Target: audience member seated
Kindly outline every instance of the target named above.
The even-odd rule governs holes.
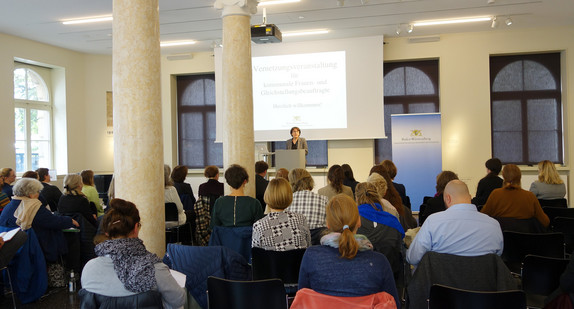
[[[351,166],[348,164],[342,164],[341,167],[343,171],[344,175],[343,185],[347,186],[351,188],[353,192],[354,195],[355,193],[355,188],[356,186],[359,182],[355,180]]]
[[[48,168],[38,168],[36,171],[38,174],[39,179],[43,186],[42,190],[39,195],[45,199],[49,206],[51,211],[58,211],[58,204],[59,200],[62,195],[62,193],[58,187],[50,184],[51,179]]]
[[[368,182],[374,185],[377,192],[380,197],[381,197],[380,202],[383,208],[383,210],[393,215],[398,219],[401,219],[397,209],[388,201],[386,199],[382,198],[386,193],[388,189],[387,183],[383,176],[377,173],[373,173],[367,177],[367,182]]]
[[[457,174],[451,171],[443,171],[437,175],[436,180],[436,192],[435,196],[426,201],[426,206],[423,212],[419,214],[419,222],[422,227],[426,219],[429,216],[434,213],[446,210],[446,206],[444,200],[443,192],[446,186],[450,181],[459,179],[458,178]]]
[[[394,180],[397,174],[397,168],[395,164],[390,160],[383,160],[380,165],[382,165],[387,171],[392,181],[393,181],[392,184],[399,194],[401,198],[403,203],[406,207],[411,208],[410,200],[407,196],[406,193],[406,189],[404,185],[402,184],[395,183]]]
[[[189,202],[192,206],[190,207],[192,208],[196,201],[196,199],[194,195],[193,190],[190,184],[185,182],[188,172],[188,167],[184,165],[175,166],[171,174],[171,178],[173,181],[173,185],[176,189],[179,196],[187,195],[191,198]],[[185,210],[189,208],[184,207]]]
[[[230,195],[221,197],[216,200],[212,214],[210,225],[213,229],[214,226],[234,227],[245,226],[252,226],[255,222],[263,217],[263,210],[259,202],[254,198],[245,195],[244,190],[249,179],[248,174],[244,167],[234,164],[227,168],[224,175],[227,183],[231,188]]]
[[[410,208],[404,206],[401,198],[398,192],[395,187],[390,185],[392,181],[387,170],[381,165],[375,165],[370,169],[369,176],[370,176],[374,173],[381,175],[387,183],[387,189],[385,194],[383,198],[389,201],[396,209],[399,214],[399,220],[405,231],[409,229],[415,228],[419,225],[416,220],[413,216]]]
[[[48,262],[56,262],[61,255],[67,253],[66,241],[61,230],[73,227],[79,227],[79,223],[69,217],[54,215],[46,207],[41,207],[41,203],[38,199],[39,193],[43,187],[39,180],[28,178],[22,178],[14,186],[14,199],[5,207],[0,216],[0,226],[16,228],[18,226],[25,230],[33,228],[37,237],[45,257]]]
[[[503,180],[498,176],[502,167],[501,161],[497,158],[491,158],[486,161],[485,164],[487,175],[479,181],[476,192],[476,196],[472,199],[471,203],[477,206],[481,206],[485,204],[492,191],[502,187]]]
[[[134,295],[152,290],[157,291],[161,294],[165,308],[182,308],[186,300],[186,292],[176,281],[172,276],[168,267],[154,254],[146,250],[142,240],[138,238],[141,227],[139,212],[133,203],[119,199],[112,199],[110,203],[110,210],[105,214],[102,224],[104,234],[100,234],[95,241],[97,245],[95,250],[98,257],[91,260],[85,265],[81,278],[81,286],[89,292],[109,297],[121,297]]]
[[[289,180],[288,176],[290,171],[285,168],[278,168],[280,169],[276,170],[276,174],[275,178],[282,178],[288,180]]]
[[[303,257],[300,271],[298,289],[308,288],[325,295],[352,297],[369,295],[381,292],[386,292],[393,296],[398,307],[400,303],[391,267],[387,259],[382,253],[372,251],[373,247],[366,237],[361,235],[356,235],[357,229],[361,226],[361,221],[356,203],[348,196],[340,194],[332,198],[326,207],[327,223],[330,233],[322,237],[320,246],[313,246],[308,248]]]
[[[324,187],[318,190],[318,194],[325,196],[329,199],[333,197],[338,194],[345,194],[354,199],[353,191],[349,186],[343,185],[344,175],[342,168],[338,165],[332,165],[328,172],[327,179],[328,184]]]
[[[96,210],[91,207],[90,203],[82,191],[83,184],[81,175],[76,174],[70,174],[65,176],[64,181],[64,194],[62,195],[58,204],[58,212],[62,214],[70,215],[78,213],[82,215],[82,216],[88,223],[97,228]]]
[[[175,203],[178,210],[178,224],[181,225],[186,223],[187,219],[182,203],[176,188],[173,186],[173,182],[170,176],[171,172],[169,165],[165,164],[164,167],[164,203]]]
[[[285,210],[292,212],[302,214],[306,217],[309,228],[311,232],[312,240],[312,244],[319,244],[320,239],[325,228],[325,220],[326,216],[325,209],[329,199],[325,196],[319,195],[311,191],[314,189],[314,180],[307,170],[301,168],[297,168],[289,171],[289,179],[293,192],[293,200],[290,206]]]
[[[504,182],[502,188],[493,190],[481,212],[493,217],[500,217],[522,219],[536,218],[544,227],[548,227],[550,222],[548,217],[543,211],[538,200],[534,194],[521,188],[521,172],[517,165],[511,164],[506,164],[502,170],[502,174]]]
[[[264,194],[269,182],[265,177],[267,175],[267,171],[269,167],[265,161],[258,161],[255,163],[255,167],[256,197],[262,206],[262,209],[265,210],[266,203],[264,199]]]
[[[307,221],[304,215],[284,210],[291,204],[293,197],[293,193],[290,185],[287,180],[280,178],[271,180],[265,192],[264,198],[271,211],[268,215],[259,220],[253,225],[252,246],[267,250],[278,251],[285,251],[306,248],[311,246],[311,236]]]
[[[199,186],[198,195],[208,197],[214,197],[216,198],[224,195],[224,184],[218,181],[219,177],[219,170],[217,166],[211,165],[206,167],[205,166],[204,175],[207,179],[208,177],[208,181],[204,183]]]
[[[358,184],[356,188],[356,199],[358,206],[361,221],[361,225],[356,233],[364,235],[370,240],[374,247],[375,251],[384,254],[387,258],[392,268],[395,280],[398,280],[403,271],[403,239],[405,235],[404,231],[397,218],[384,210],[381,206],[380,201],[380,197],[373,183],[364,182]]]
[[[10,199],[4,192],[0,191],[0,213],[4,207],[10,203]],[[3,187],[4,183],[4,178],[2,177],[0,177],[0,189]]]
[[[91,170],[83,170],[80,174],[82,181],[83,186],[81,190],[91,205],[93,203],[92,207],[96,207],[96,216],[98,217],[104,215],[104,210],[101,204],[99,197],[99,193],[95,187],[94,180],[94,172]]]
[[[566,194],[566,188],[565,184],[558,173],[553,162],[545,160],[538,163],[538,169],[539,173],[538,177],[538,181],[533,182],[530,187],[530,191],[536,195],[537,199],[551,200],[564,198]]]
[[[444,201],[448,210],[430,215],[415,237],[407,252],[407,261],[412,265],[418,265],[425,253],[430,252],[445,253],[462,256],[477,256],[494,253],[501,256],[503,248],[503,237],[501,229],[497,221],[477,211],[476,207],[471,202],[471,197],[466,184],[459,180],[451,180],[444,189]]]
[[[15,171],[11,168],[3,168],[1,171],[0,175],[3,179],[3,181],[2,192],[6,194],[6,196],[10,199],[12,199],[13,193],[13,192],[12,188],[16,180],[16,178]]]

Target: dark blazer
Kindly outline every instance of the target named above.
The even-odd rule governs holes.
[[[90,207],[90,203],[86,197],[81,195],[62,195],[59,201],[58,206],[58,212],[68,214],[76,213],[80,213],[87,221],[95,227],[99,226],[98,225],[97,221],[94,217]]]
[[[411,205],[410,200],[406,195],[406,189],[404,185],[393,182],[392,183],[393,185],[398,192],[402,200],[403,205],[408,206],[406,207],[411,208]]]
[[[423,213],[419,215],[419,224],[422,226],[427,217],[434,213],[446,210],[446,206],[444,202],[443,195],[442,193],[430,199],[426,202],[426,207]]]
[[[224,193],[224,187],[223,183],[219,182],[218,180],[212,179],[208,179],[208,181],[200,185],[199,188],[198,192],[199,196],[222,196]]]
[[[297,149],[304,149],[305,151],[305,155],[309,154],[308,153],[308,146],[305,138],[299,137],[298,141],[297,142]],[[292,138],[291,138],[286,141],[286,149],[292,149],[293,141],[292,143]]]
[[[257,174],[256,177],[256,198],[261,203],[263,210],[265,210],[266,202],[265,204],[264,197],[265,191],[268,185],[269,181],[267,180],[263,177]]]
[[[173,184],[177,191],[179,196],[180,196],[180,200],[182,195],[186,194],[190,196],[190,203],[193,207],[196,201],[191,185],[188,183],[183,182],[179,183],[175,182]]]
[[[42,182],[43,187],[44,187],[40,193],[40,196],[44,198],[47,203],[52,211],[57,211],[58,209],[58,204],[59,200],[62,195],[62,193],[58,187]]]
[[[502,179],[496,175],[492,174],[488,174],[483,178],[479,182],[477,187],[476,196],[472,199],[472,203],[476,205],[476,206],[480,206],[485,204],[489,197],[491,192],[495,189],[501,188],[503,183],[503,179]]]

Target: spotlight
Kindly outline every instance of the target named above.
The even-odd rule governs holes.
[[[497,0],[487,0],[487,4],[494,4],[496,1]]]
[[[339,7],[343,7],[344,5],[344,0],[337,0],[337,6]]]
[[[505,20],[505,24],[508,26],[512,25],[513,23],[512,19],[509,17]]]
[[[361,4],[364,5],[368,3],[370,1],[368,0],[361,0]]]
[[[408,24],[407,31],[408,33],[412,33],[414,29],[413,25],[411,23],[409,26]]]
[[[395,32],[398,36],[399,35],[401,34],[401,26],[399,25],[397,25]]]
[[[498,24],[497,18],[495,17],[492,19],[491,28],[496,28]]]

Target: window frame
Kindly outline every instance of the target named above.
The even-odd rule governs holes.
[[[491,55],[489,59],[490,69],[490,106],[491,128],[491,153],[494,158],[495,154],[495,132],[494,123],[494,107],[493,105],[495,101],[520,101],[521,111],[521,120],[522,128],[521,132],[522,142],[522,161],[511,162],[502,160],[504,164],[510,163],[520,165],[536,165],[538,161],[535,162],[530,159],[529,144],[529,136],[528,121],[528,100],[552,99],[556,100],[558,112],[556,116],[558,141],[557,150],[558,161],[552,163],[564,164],[564,131],[563,122],[564,108],[562,102],[561,56],[560,52],[552,52],[550,53],[525,54],[517,55]],[[545,67],[551,74],[557,84],[556,90],[530,90],[494,92],[494,83],[497,76],[503,69],[518,61],[533,61]]]
[[[31,110],[47,111],[48,115],[48,121],[50,129],[50,134],[48,135],[49,155],[49,166],[37,166],[53,169],[54,165],[54,113],[53,90],[51,84],[51,69],[44,67],[15,62],[13,72],[13,81],[15,76],[14,72],[19,69],[26,69],[26,74],[25,81],[28,94],[28,80],[27,76],[29,71],[33,71],[42,81],[48,96],[48,101],[41,101],[31,100],[27,97],[26,99],[21,99],[15,98],[15,90],[13,95],[14,103],[14,113],[18,109],[25,109],[25,140],[15,139],[14,149],[16,153],[16,143],[20,141],[24,141],[26,149],[24,167],[23,171],[18,171],[16,163],[15,170],[17,175],[21,175],[26,171],[33,169],[32,158],[32,143],[35,141],[47,141],[43,140],[32,139],[31,120]],[[14,89],[17,87],[14,82]]]

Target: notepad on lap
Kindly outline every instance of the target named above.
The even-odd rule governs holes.
[[[12,230],[0,233],[0,237],[6,242],[12,239],[15,234],[20,230],[21,230],[20,227],[16,227],[18,228],[12,229]]]

